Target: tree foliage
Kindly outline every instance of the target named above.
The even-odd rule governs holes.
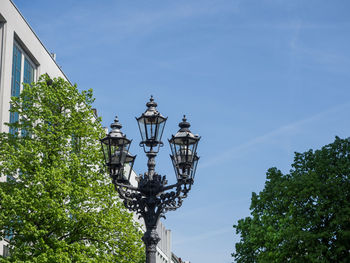
[[[18,98],[11,97],[11,111],[19,113],[20,121],[9,125],[14,134],[4,133],[0,134],[0,174],[7,177],[7,182],[0,182],[0,230],[0,238],[9,238],[10,257],[0,258],[0,262],[85,262],[103,262],[134,263],[143,262],[144,252],[141,242],[141,234],[130,215],[118,200],[117,196],[104,172],[98,139],[105,135],[99,119],[94,118],[91,106],[93,99],[92,90],[79,92],[77,88],[60,78],[52,80],[43,75],[38,82],[26,85]]]
[[[259,194],[253,193],[251,201],[251,216],[240,220],[234,227],[241,238],[240,242],[236,244],[236,252],[231,255],[240,263],[257,262],[295,262],[299,263],[306,262],[350,262],[350,139],[341,139],[337,137],[334,142],[315,151],[311,150],[304,153],[295,153],[295,159],[289,174],[284,174],[276,168],[268,169],[265,187]]]

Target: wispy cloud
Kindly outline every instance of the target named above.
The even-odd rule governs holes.
[[[333,29],[342,27],[345,28],[350,28],[350,23],[332,24],[316,24],[306,23],[300,20],[295,20],[288,25],[284,25],[285,29],[289,29],[291,32],[291,37],[289,42],[291,61],[294,65],[302,66],[304,68],[309,68],[313,69],[316,67],[324,70],[333,72],[349,74],[349,69],[350,61],[348,56],[344,56],[344,53],[336,49],[327,49],[320,47],[314,42],[308,43],[301,38],[301,33],[304,31],[308,32],[308,30],[314,31],[315,30],[323,30],[324,32],[328,32]]]
[[[268,142],[272,140],[276,140],[278,136],[282,135],[287,136],[291,136],[301,131],[302,127],[306,125],[320,120],[330,115],[334,114],[347,108],[350,106],[350,102],[343,104],[333,107],[321,112],[314,115],[301,120],[287,124],[260,136],[258,136],[240,145],[236,146],[213,158],[205,161],[201,164],[200,169],[205,168],[220,164],[231,160],[241,155],[245,151],[264,143]]]
[[[329,72],[334,72],[339,74],[343,74],[347,76],[349,75],[349,70],[350,62],[349,57],[345,56],[337,50],[323,50],[318,48],[312,47],[308,47],[304,45],[293,46],[293,52],[294,56],[299,58],[303,60],[302,64],[301,64],[303,68],[308,68],[313,69],[317,67]]]

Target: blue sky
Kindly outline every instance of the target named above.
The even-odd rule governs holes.
[[[13,0],[48,49],[57,54],[57,61],[72,82],[77,83],[80,89],[93,89],[96,99],[95,106],[107,127],[117,113],[128,137],[135,139],[130,151],[138,155],[135,166],[138,173],[145,172],[146,160],[138,143],[140,139],[135,118],[145,110],[145,104],[151,94],[155,97],[160,113],[169,117],[164,134],[164,141],[177,131],[177,125],[185,112],[192,125],[192,131],[203,136],[199,146],[200,161],[193,189],[179,210],[167,214],[165,225],[173,231],[173,250],[177,255],[194,263],[232,262],[231,254],[239,237],[235,235],[232,225],[239,219],[248,216],[251,193],[261,191],[264,186],[266,169],[275,166],[285,172],[289,171],[294,151],[302,152],[311,148],[315,149],[332,142],[334,136],[347,137],[350,133],[349,115],[350,111],[350,1],[342,1],[223,0],[131,1],[104,0],[96,1],[60,0]],[[166,143],[157,157],[157,171],[174,182],[174,176],[169,157],[170,147]]]

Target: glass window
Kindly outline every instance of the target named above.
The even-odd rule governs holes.
[[[3,245],[3,257],[7,257],[11,255],[10,254],[9,247],[7,245]]]
[[[32,64],[27,57],[25,57],[24,62],[24,70],[23,79],[23,83],[31,84],[34,80],[34,68]],[[27,136],[29,135],[26,130],[22,129],[21,132],[21,136]]]
[[[34,68],[28,58],[25,58],[24,65],[24,72],[23,83],[26,83],[31,84],[34,80]]]
[[[13,238],[14,235],[12,230],[11,230],[7,232],[5,232],[4,238],[9,241]]]
[[[26,83],[31,84],[35,79],[35,67],[29,58],[18,45],[14,42],[13,51],[13,60],[12,71],[11,92],[11,96],[17,97],[20,95],[21,87],[22,87],[21,83]],[[19,114],[16,112],[10,112],[10,123],[15,123],[19,121]],[[18,129],[10,128],[10,134],[16,134]],[[27,133],[24,131],[22,131],[22,135],[25,135]]]
[[[18,97],[20,93],[21,81],[21,71],[22,57],[22,53],[16,44],[15,46],[14,44],[13,51],[13,58],[12,73],[11,92],[11,96],[13,96]],[[17,112],[11,112],[10,115],[10,123],[14,123],[18,121],[19,120],[19,116]],[[11,128],[10,128],[10,133],[14,135],[17,131],[17,129]]]
[[[4,22],[2,21],[0,21],[0,81],[1,83],[2,74],[1,76],[2,68],[2,64],[4,53],[3,55],[4,39]]]

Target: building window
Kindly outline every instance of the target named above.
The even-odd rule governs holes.
[[[22,54],[20,50],[17,45],[14,45],[13,50],[13,58],[12,71],[11,92],[11,96],[18,97],[20,92],[21,80],[21,70],[22,58]],[[18,121],[19,120],[19,116],[17,112],[11,112],[10,115],[10,123],[14,123]],[[15,134],[16,133],[16,129],[12,128],[10,128],[10,132],[11,134]]]
[[[10,255],[9,248],[7,245],[3,245],[3,257],[8,257]]]
[[[1,76],[2,68],[3,55],[4,39],[4,24],[6,24],[2,21],[0,21],[0,82],[1,84],[2,74]]]
[[[31,83],[34,81],[34,69],[33,65],[29,60],[28,58],[25,58],[24,65],[24,71],[23,82],[26,83],[30,84]]]
[[[26,83],[31,84],[35,79],[35,67],[34,65],[26,53],[21,49],[17,43],[14,43],[13,50],[12,78],[11,85],[11,96],[19,97],[22,86],[21,83]],[[15,123],[19,121],[19,114],[16,112],[10,112],[10,123]],[[10,128],[10,134],[17,134],[17,129]]]

